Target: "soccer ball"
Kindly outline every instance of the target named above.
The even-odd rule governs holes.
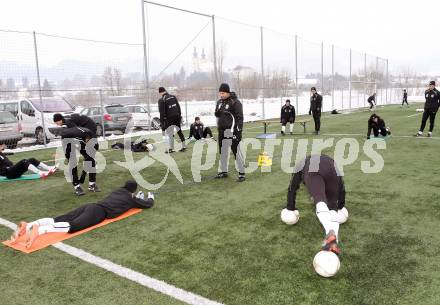
[[[340,261],[337,255],[334,253],[330,251],[319,251],[315,256],[313,260],[313,265],[316,272],[323,277],[331,277],[335,275],[338,271],[340,267]]]
[[[281,212],[281,220],[288,225],[292,225],[297,223],[299,219],[299,211],[297,210],[292,211],[285,208]]]

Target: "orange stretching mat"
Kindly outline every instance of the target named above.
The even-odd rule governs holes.
[[[49,233],[39,236],[28,250],[25,246],[24,242],[19,242],[15,244],[11,244],[9,240],[3,242],[3,244],[7,246],[25,253],[31,253],[47,247],[51,245],[87,232],[99,227],[103,226],[108,224],[128,217],[138,213],[142,211],[142,209],[133,208],[118,217],[111,219],[107,219],[98,224],[80,231],[73,233]]]

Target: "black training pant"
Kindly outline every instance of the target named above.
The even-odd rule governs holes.
[[[282,126],[286,126],[287,124],[288,123],[293,124],[295,120],[294,118],[282,118],[281,121]]]
[[[96,138],[94,139],[90,139],[89,143],[94,144],[90,140],[95,142],[93,149],[89,148],[86,149],[86,143],[80,141],[80,153],[84,158],[84,162],[90,162],[91,168],[89,172],[89,182],[96,182],[96,162],[95,158],[96,152],[99,148],[99,145]],[[77,165],[71,169],[72,180],[72,184],[75,186],[81,183],[84,183],[87,172],[83,169],[80,180],[78,177],[78,170]],[[72,143],[68,143],[66,146],[65,156],[67,160],[70,160],[71,155],[72,151]]]
[[[213,135],[211,129],[209,127],[205,127],[207,128],[204,128],[203,133],[203,138],[207,138],[208,134],[212,139]]]
[[[334,160],[327,158],[320,158],[319,163],[319,170],[315,172],[311,172],[309,167],[304,173],[304,182],[315,204],[319,202],[325,202],[330,210],[335,210],[342,209],[345,204],[345,188],[343,178],[337,174],[337,169],[336,171]]]
[[[70,225],[69,233],[73,233],[87,228],[95,225],[101,222],[106,219],[106,212],[102,207],[97,205],[93,203],[88,203],[90,204],[83,205],[74,210],[71,211],[66,214],[54,218],[54,222],[68,222]]]
[[[428,117],[430,121],[430,126],[429,131],[432,132],[434,127],[435,119],[437,110],[433,110],[425,109],[423,113],[423,115],[420,130],[422,132],[424,131]]]
[[[315,131],[320,131],[321,121],[320,122],[321,116],[321,111],[312,111],[312,113],[315,125]]]
[[[374,103],[372,102],[368,102],[370,105],[370,109],[369,107],[370,111],[374,106]]]
[[[40,163],[41,162],[33,158],[29,158],[31,159],[24,159],[18,162],[7,170],[6,178],[11,179],[15,179],[21,177],[28,169],[29,165],[33,165],[37,168]]]
[[[407,99],[408,98],[404,98],[402,102],[402,107],[405,103],[409,106]]]
[[[181,128],[181,119],[179,118],[175,118],[167,121],[167,128],[169,128],[171,126],[176,126],[178,129],[177,133],[181,142],[185,142],[185,138]]]

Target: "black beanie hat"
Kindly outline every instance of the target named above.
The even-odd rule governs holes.
[[[316,88],[317,87],[311,87],[311,91],[317,91]]]
[[[166,92],[166,89],[163,87],[159,87],[159,93]]]
[[[62,114],[58,113],[57,113],[53,115],[53,121],[55,122],[64,120],[64,118]]]
[[[130,192],[132,193],[136,192],[137,188],[137,186],[138,186],[136,182],[132,180],[130,180],[126,182],[123,188],[124,188]]]
[[[230,93],[230,88],[228,84],[226,83],[222,83],[219,88],[219,92],[223,92]]]
[[[430,81],[429,85],[431,85],[435,86],[435,84],[436,86],[435,81]]]

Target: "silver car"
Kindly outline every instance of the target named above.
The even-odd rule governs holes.
[[[15,148],[18,142],[23,138],[23,134],[19,131],[19,124],[16,118],[8,111],[0,111],[0,142],[6,144],[8,148]]]

